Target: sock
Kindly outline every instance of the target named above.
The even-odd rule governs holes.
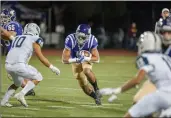
[[[94,83],[91,83],[95,91],[99,90],[96,79]]]
[[[26,85],[22,90],[21,92],[25,95],[26,93],[35,87],[35,85],[32,81],[28,81]]]
[[[95,99],[97,99],[97,97],[94,91],[92,91],[89,96]]]
[[[1,101],[1,104],[4,104],[9,101],[10,97],[11,98],[15,91],[15,89],[9,88],[5,94],[5,95]]]

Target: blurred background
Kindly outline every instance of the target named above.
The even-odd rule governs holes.
[[[81,1],[76,2],[56,1],[21,1],[19,2],[15,1],[5,2],[1,1],[2,8],[11,8],[16,10],[17,16],[17,21],[21,23],[24,27],[25,24],[29,22],[36,22],[40,26],[41,30],[41,35],[44,40],[44,46],[48,48],[55,48],[60,49],[64,48],[64,44],[65,38],[68,34],[75,32],[77,26],[81,23],[88,23],[92,28],[92,32],[97,38],[99,42],[99,49],[120,49],[122,48],[130,50],[136,50],[136,41],[140,34],[145,31],[150,30],[148,31],[153,31],[155,26],[156,21],[161,17],[161,10],[164,8],[170,8],[170,2],[163,2],[159,1],[153,2],[148,1],[138,2],[114,1],[107,2],[101,1],[85,1],[81,2]]]

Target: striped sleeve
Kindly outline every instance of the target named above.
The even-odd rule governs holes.
[[[155,66],[154,65],[149,63],[148,59],[144,56],[139,56],[136,61],[136,65],[139,70],[143,70],[142,69],[148,73],[153,72],[155,70]]]
[[[92,38],[90,45],[91,45],[91,49],[97,48],[98,44],[98,42],[95,36],[92,36],[91,40]]]
[[[65,40],[65,48],[69,49],[70,51],[73,47],[74,43],[74,36],[71,34],[67,36]]]
[[[43,47],[43,39],[39,37],[36,41],[37,44],[41,46],[39,47]]]

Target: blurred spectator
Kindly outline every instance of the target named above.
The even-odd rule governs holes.
[[[97,37],[99,44],[99,48],[104,49],[105,45],[107,45],[108,41],[108,38],[106,34],[105,30],[103,26],[101,26],[98,28],[99,32],[97,35]]]
[[[118,40],[121,44],[122,43],[124,36],[124,32],[122,28],[119,28],[119,35]]]
[[[135,49],[136,47],[136,42],[137,30],[136,23],[133,22],[131,25],[131,26],[128,32],[128,39],[129,37],[128,42],[128,48],[131,49]]]
[[[122,28],[119,28],[116,33],[115,31],[114,34],[112,36],[112,41],[114,44],[115,48],[121,48],[122,46],[122,44],[124,36],[124,30],[123,32]]]
[[[65,28],[63,24],[62,23],[58,25],[57,25],[55,29],[55,30],[57,34],[57,38],[59,41],[59,48],[63,48],[64,44],[65,40],[64,42],[65,39],[64,38]]]
[[[46,33],[47,27],[46,23],[46,19],[44,18],[42,22],[41,21],[40,26],[41,34],[42,34]]]

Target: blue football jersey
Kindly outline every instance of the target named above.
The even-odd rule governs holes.
[[[90,35],[87,41],[81,46],[79,45],[76,39],[75,33],[71,33],[73,34],[68,35],[65,40],[65,48],[66,48],[70,50],[71,50],[71,58],[79,57],[78,56],[78,55],[81,50],[85,50],[91,52],[92,49],[97,48],[98,44],[98,42],[95,36],[94,35]]]
[[[10,22],[5,25],[4,24],[4,29],[6,29],[8,31],[12,31],[16,32],[16,35],[22,35],[23,29],[21,25],[22,24],[17,23],[19,22],[12,21]]]
[[[23,29],[21,25],[22,24],[17,23],[19,22],[12,21],[8,23],[3,26],[3,28],[7,30],[8,31],[12,31],[16,32],[16,36],[21,35],[22,35],[23,31]],[[2,44],[6,44],[7,50],[9,51],[11,47],[11,42],[13,41],[2,41]]]

